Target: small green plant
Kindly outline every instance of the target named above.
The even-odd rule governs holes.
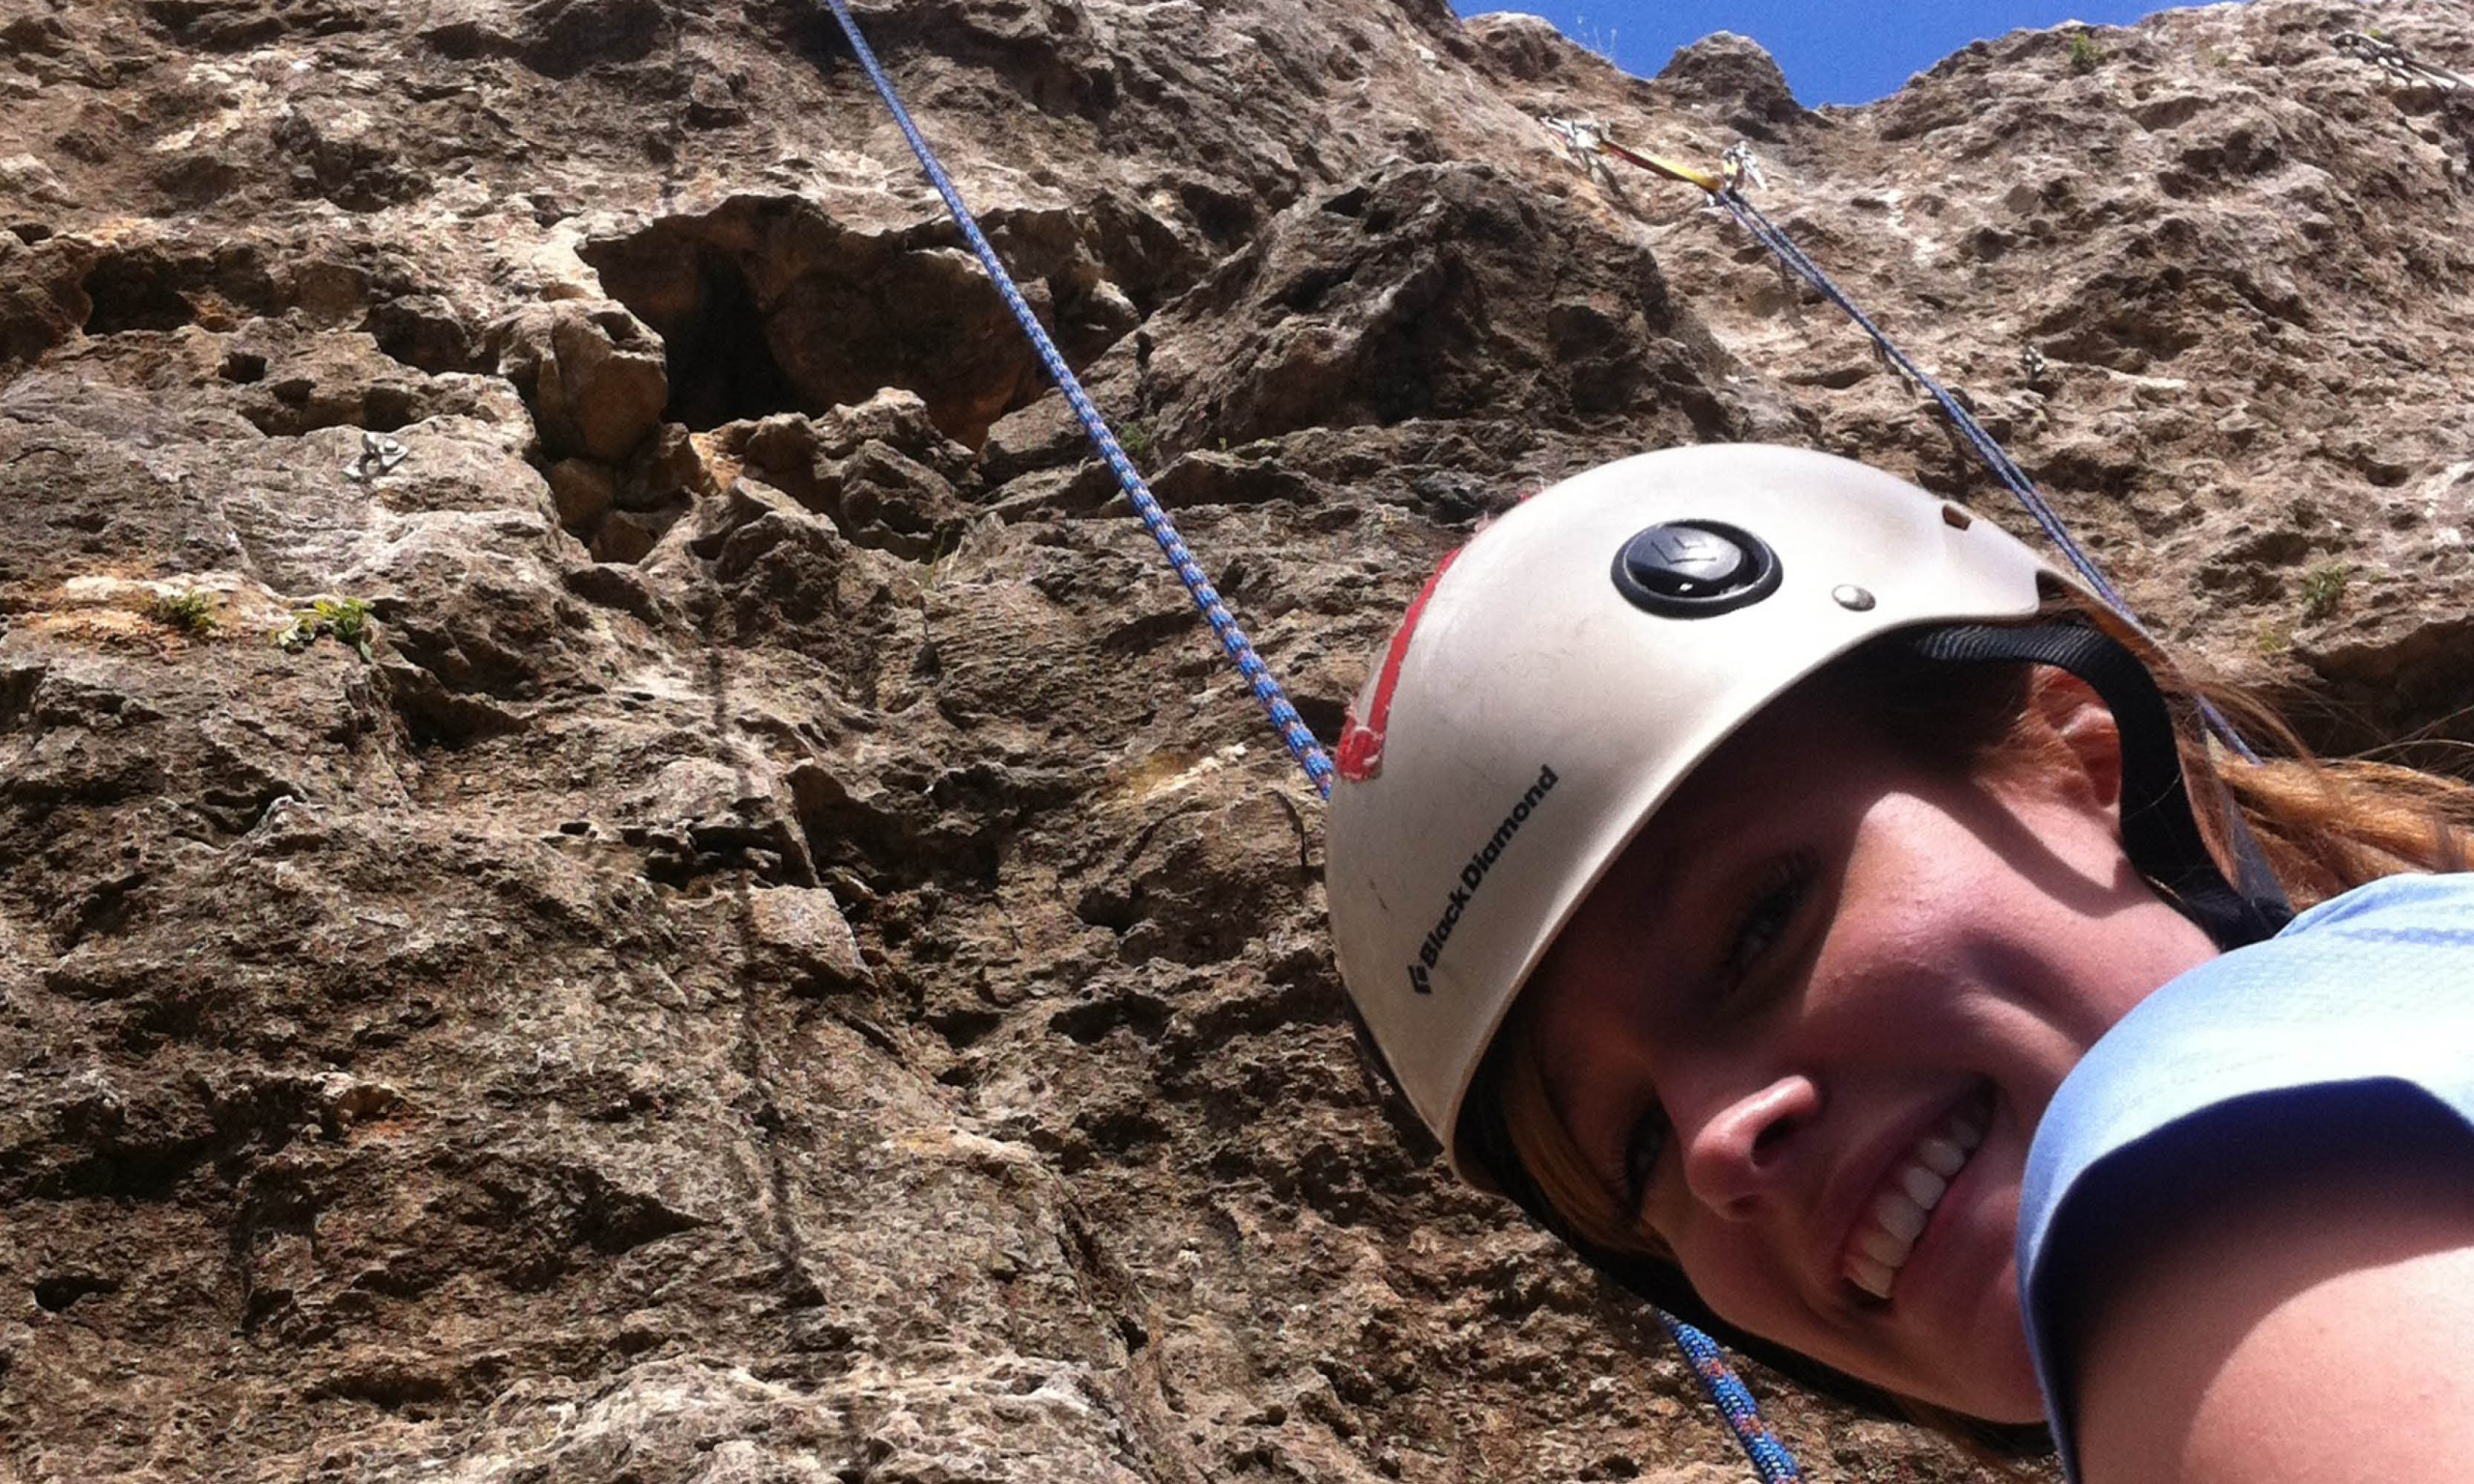
[[[2101,59],[2100,53],[2088,32],[2081,30],[2072,33],[2068,45],[2068,60],[2071,71],[2077,73],[2085,73],[2092,71]]]
[[[2315,621],[2328,617],[2337,611],[2344,597],[2350,576],[2350,568],[2342,561],[2330,561],[2316,566],[2305,574],[2302,590],[2302,617],[2307,621]]]
[[[145,613],[149,618],[166,627],[193,638],[203,638],[212,634],[217,626],[215,595],[206,591],[191,589],[173,593],[154,595],[147,603]]]
[[[369,603],[356,598],[316,598],[309,607],[296,612],[292,623],[277,635],[277,641],[286,651],[298,653],[313,644],[321,636],[329,636],[357,652],[365,664],[371,661],[376,623]]]
[[[1158,430],[1150,418],[1135,418],[1124,421],[1116,431],[1117,442],[1129,458],[1140,462],[1148,453],[1158,441]]]
[[[920,590],[924,593],[935,591],[952,569],[966,533],[963,528],[955,528],[934,536],[921,563],[921,572],[917,580]]]

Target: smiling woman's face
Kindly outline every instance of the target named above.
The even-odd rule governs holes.
[[[1728,1322],[1894,1391],[1997,1422],[2041,1416],[2018,1311],[2012,1244],[2025,1157],[2036,1123],[2062,1077],[2097,1037],[2156,986],[2217,952],[2205,935],[2158,898],[2123,856],[2114,809],[2118,758],[2110,718],[2085,691],[2065,682],[2040,689],[2033,721],[2058,744],[1991,777],[1961,777],[1913,759],[1880,722],[1827,682],[1798,690],[1772,706],[1704,764],[1595,890],[1523,996],[1548,1095],[1583,1158],[1673,1251],[1697,1293]]]

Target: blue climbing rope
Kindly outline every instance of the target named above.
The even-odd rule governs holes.
[[[1288,749],[1320,794],[1329,797],[1333,765],[1210,584],[1170,521],[1042,327],[908,114],[843,0],[825,0],[862,66],[978,259],[1032,342],[1040,357],[1236,668],[1241,671]],[[1764,1484],[1787,1484],[1801,1477],[1783,1446],[1763,1422],[1751,1395],[1728,1364],[1720,1349],[1705,1332],[1661,1311],[1657,1315],[1729,1425]]]
[[[2023,506],[2088,587],[2134,633],[2152,642],[2152,637],[2124,598],[2073,537],[2029,478],[1974,417],[1969,408],[1908,357],[1798,246],[1741,193],[1740,177],[1759,174],[1740,144],[1727,152],[1719,174],[1618,145],[1601,125],[1547,114],[1539,122],[1577,157],[1610,155],[1636,166],[1699,188],[1802,280],[1845,313],[1872,341],[1879,352],[1914,385],[1924,389],[1987,467]],[[2201,697],[2197,709],[2211,731],[2237,756],[2256,765],[2260,759],[2217,707]],[[2255,885],[2253,870],[2264,870],[2264,863],[2244,858],[2245,891]]]
[[[1328,756],[1253,647],[1042,326],[901,101],[884,71],[860,32],[844,0],[826,1],[885,105],[979,261],[1032,343],[1046,370],[1058,386],[1228,657],[1246,680],[1284,744],[1319,792],[1328,798],[1334,770]]]
[[[2127,601],[2072,535],[2028,475],[1960,400],[1915,363],[1780,229],[1745,198],[1732,178],[1713,190],[1706,181],[1694,182],[1780,261],[1851,319],[1872,341],[1884,357],[1930,396],[1981,460],[2026,510],[2090,590],[2142,638],[2152,638]],[[2227,748],[2247,762],[2258,763],[2258,757],[2216,706],[2201,699],[2198,704],[2202,719]]]
[[[1752,236],[1856,324],[1899,371],[1929,394],[1986,465],[2021,503],[2089,588],[2122,618],[2137,623],[2127,602],[2078,543],[2030,480],[1961,401],[1913,362],[1805,253],[1732,185],[1713,195]]]
[[[1788,1484],[1802,1477],[1785,1447],[1761,1418],[1754,1399],[1728,1363],[1720,1347],[1705,1332],[1660,1309],[1655,1311],[1664,1328],[1685,1357],[1765,1484]]]

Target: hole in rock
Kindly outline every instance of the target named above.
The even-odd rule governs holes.
[[[387,700],[405,728],[406,738],[415,749],[454,752],[495,738],[524,730],[524,719],[482,697],[448,687],[432,671],[416,666],[391,673],[386,688]],[[420,659],[417,649],[409,657]]]
[[[93,305],[84,328],[89,335],[101,336],[131,330],[174,330],[191,322],[195,309],[182,290],[180,266],[161,255],[142,252],[106,256],[92,269],[82,286]]]
[[[40,1279],[33,1285],[33,1296],[38,1305],[46,1312],[57,1313],[66,1311],[79,1299],[91,1295],[115,1293],[121,1285],[112,1279],[81,1274],[68,1274]]]
[[[1347,700],[1342,698],[1322,696],[1303,692],[1291,694],[1291,699],[1300,717],[1319,742],[1328,748],[1336,748],[1345,724]]]
[[[1165,1003],[1142,996],[1131,996],[1126,998],[1090,1002],[1062,1009],[1050,1017],[1050,1026],[1080,1044],[1093,1044],[1123,1026],[1144,1041],[1156,1039],[1165,1028],[1173,1013]]]
[[[975,447],[992,421],[1036,397],[1045,385],[1037,359],[994,289],[966,253],[949,245],[948,226],[875,234],[848,229],[801,200],[743,197],[702,216],[666,217],[634,234],[588,243],[582,254],[600,273],[605,289],[664,338],[672,391],[665,416],[698,430],[787,412],[814,414],[864,401],[885,386],[903,387],[921,396],[934,422],[948,436]]]
[[[773,356],[766,340],[766,320],[741,269],[720,254],[706,249],[696,254],[697,312],[672,328],[663,327],[672,390],[666,417],[701,431],[727,422],[801,410],[797,389]]]

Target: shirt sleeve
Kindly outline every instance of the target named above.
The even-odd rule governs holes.
[[[2027,1161],[2017,1240],[2022,1311],[2054,1435],[2070,1477],[2077,1478],[2068,1363],[2088,1285],[2137,1241],[2153,1213],[2206,1200],[2209,1187],[2258,1172],[2294,1173],[2275,1161],[2308,1129],[2318,1146],[2336,1129],[2474,1165],[2474,875],[2391,877],[2346,894],[2299,916],[2278,938],[2227,953],[2162,986],[2103,1037],[2065,1080],[2039,1125]]]

